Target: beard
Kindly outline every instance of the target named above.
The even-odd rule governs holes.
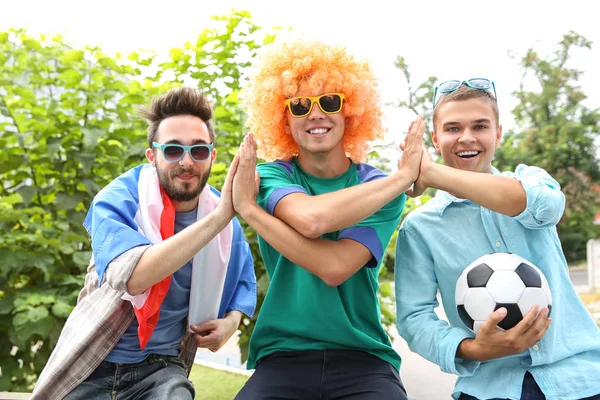
[[[206,185],[212,168],[212,161],[207,171],[203,173],[197,173],[191,170],[187,170],[183,168],[178,168],[171,171],[170,173],[159,168],[156,168],[159,181],[160,184],[170,198],[175,201],[180,202],[187,202],[196,199],[200,194]],[[190,182],[183,182],[181,187],[180,187],[174,183],[174,178],[178,175],[183,173],[192,174],[198,177],[197,184],[194,184]]]

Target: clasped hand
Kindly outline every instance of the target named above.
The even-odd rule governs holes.
[[[415,121],[410,123],[405,140],[399,145],[402,151],[402,155],[398,162],[398,166],[399,170],[407,170],[412,172],[413,185],[412,189],[408,189],[405,193],[409,196],[414,197],[420,196],[428,186],[426,182],[426,176],[433,162],[432,158],[424,144],[423,140],[426,124],[423,116],[418,116]]]

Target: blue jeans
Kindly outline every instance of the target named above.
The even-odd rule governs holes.
[[[531,374],[528,371],[525,375],[522,388],[521,400],[545,400],[546,398]],[[478,399],[467,394],[462,393],[458,400],[476,400]],[[598,395],[586,398],[580,400],[600,400],[600,393]],[[491,399],[494,400],[503,400],[501,399]]]
[[[253,374],[235,398],[235,400],[308,400],[331,399],[373,400],[408,400],[397,369],[389,363],[364,351],[346,350],[307,350],[303,351],[276,352],[261,359]]]
[[[183,362],[179,358],[152,354],[142,362],[134,364],[117,364],[103,361],[90,376],[64,398],[66,400],[113,400],[144,399],[193,400],[195,395],[195,390],[187,375]]]

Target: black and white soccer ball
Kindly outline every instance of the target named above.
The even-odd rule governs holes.
[[[501,307],[507,308],[507,315],[497,326],[502,329],[507,330],[518,324],[534,305],[539,305],[540,309],[547,306],[550,312],[553,304],[549,285],[543,273],[534,265],[522,257],[509,253],[491,253],[481,257],[466,267],[456,282],[455,301],[460,318],[468,328],[476,333],[491,313]]]

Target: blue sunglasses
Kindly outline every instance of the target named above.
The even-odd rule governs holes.
[[[493,91],[494,98],[497,99],[496,91],[494,82],[486,78],[473,78],[466,80],[451,80],[443,82],[436,86],[434,90],[433,103],[433,107],[435,108],[437,93],[444,94],[452,92],[457,90],[460,86],[464,84],[468,87],[479,90],[488,90],[492,89]]]
[[[207,160],[210,156],[213,146],[212,144],[200,144],[187,146],[176,144],[160,144],[156,142],[152,142],[153,147],[161,150],[165,159],[169,162],[178,162],[188,153],[193,161],[198,162]]]

